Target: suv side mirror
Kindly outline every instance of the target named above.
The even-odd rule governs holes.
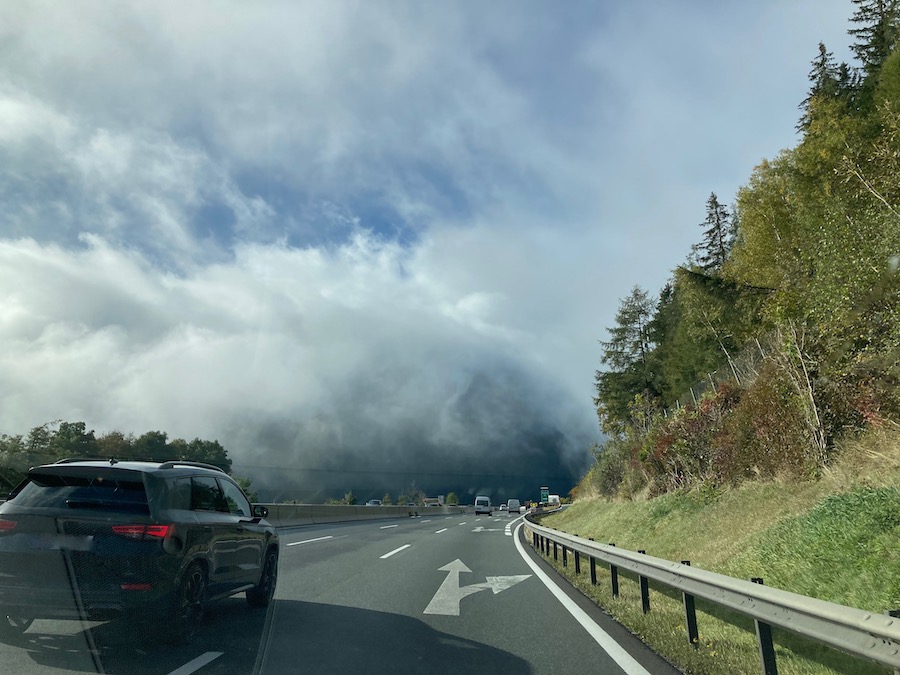
[[[262,518],[266,518],[269,512],[266,506],[258,505],[253,505],[252,510],[254,517]]]

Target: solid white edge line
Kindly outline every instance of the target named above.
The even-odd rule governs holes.
[[[168,674],[170,675],[190,675],[217,658],[223,655],[223,652],[207,652]]]
[[[441,533],[447,531],[448,528],[444,528],[435,532],[436,534]]]
[[[411,544],[406,544],[384,555],[380,556],[380,559],[387,559],[395,554],[400,552],[411,546]]]
[[[386,529],[398,527],[400,526],[397,524],[392,524],[394,525],[381,526],[380,529]]]
[[[285,545],[289,547],[303,544],[321,541],[331,539],[334,537],[330,534],[329,536],[325,536],[312,539],[295,542],[288,543]]]
[[[525,525],[521,522],[516,528],[514,539],[517,550],[535,574],[544,584],[563,606],[590,635],[607,654],[629,675],[649,675],[648,671],[638,662],[611,637],[604,631],[570,598],[549,578],[527,554],[519,537],[519,530]]]

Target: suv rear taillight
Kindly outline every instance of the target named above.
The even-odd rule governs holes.
[[[134,524],[130,525],[113,525],[112,530],[114,533],[125,538],[134,540],[155,539],[162,539],[169,535],[175,526],[171,525],[157,525]]]
[[[13,521],[0,519],[0,535],[4,534],[9,533],[17,527],[17,522]]]

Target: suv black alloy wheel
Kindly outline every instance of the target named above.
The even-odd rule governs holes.
[[[262,576],[258,585],[246,592],[246,600],[251,606],[258,607],[264,607],[268,605],[273,596],[277,579],[277,565],[278,553],[276,548],[270,547],[266,554],[265,564]]]
[[[172,631],[172,641],[179,643],[188,643],[194,638],[198,631],[204,615],[207,585],[205,572],[199,564],[193,563],[185,573],[179,585],[176,595]]]

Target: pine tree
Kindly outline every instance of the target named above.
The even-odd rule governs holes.
[[[616,326],[610,329],[610,341],[600,343],[604,348],[603,363],[611,366],[614,370],[621,371],[636,365],[644,365],[650,350],[649,333],[648,329],[651,317],[652,305],[647,293],[638,286],[634,286],[629,296],[622,300],[615,318]]]
[[[856,39],[856,43],[851,48],[860,61],[866,76],[872,76],[877,72],[900,38],[900,2],[896,0],[852,0],[856,8],[851,21],[859,27],[849,29],[848,33]]]
[[[721,271],[730,253],[734,239],[734,233],[730,215],[726,207],[718,202],[717,195],[713,191],[707,201],[707,218],[699,225],[704,228],[702,241],[693,247],[692,252],[693,262],[702,270],[707,273],[717,273]]]
[[[842,78],[849,78],[849,72],[846,64],[836,65],[832,53],[827,50],[824,43],[820,42],[818,56],[812,61],[812,68],[808,76],[811,86],[807,96],[799,106],[803,112],[797,128],[803,131],[808,130],[813,121],[813,101],[819,97],[836,98],[841,92],[841,84]]]
[[[604,350],[601,361],[610,370],[595,372],[595,386],[597,394],[594,400],[602,427],[608,432],[616,432],[628,424],[630,415],[629,405],[638,393],[649,399],[658,398],[649,358],[653,346],[650,337],[650,326],[653,310],[653,304],[645,290],[636,285],[627,297],[622,300],[615,318],[616,325],[609,329],[610,341],[600,343]]]

